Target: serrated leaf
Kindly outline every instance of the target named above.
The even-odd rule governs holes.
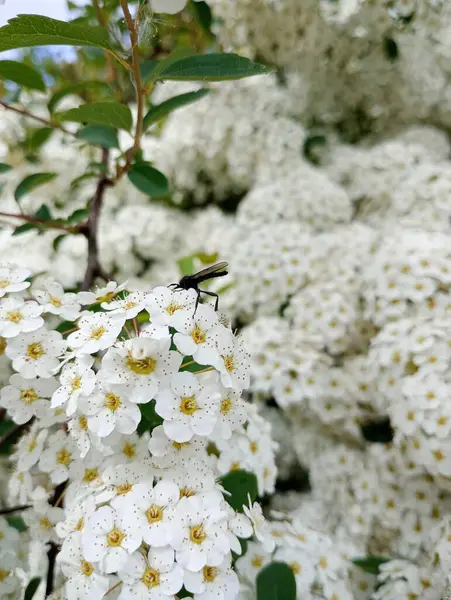
[[[249,506],[249,496],[252,503],[256,500],[258,493],[258,482],[255,474],[244,470],[235,470],[237,471],[232,471],[220,478],[220,481],[225,490],[229,492],[230,495],[225,495],[226,500],[235,511],[243,512],[243,505]]]
[[[86,207],[82,209],[78,209],[73,212],[67,219],[68,223],[70,224],[74,224],[79,223],[89,218],[89,211]]]
[[[158,75],[158,79],[165,80],[196,81],[217,81],[234,80],[259,75],[272,73],[274,69],[235,54],[221,53],[213,53],[211,54],[199,55],[191,56],[175,62],[162,70]]]
[[[129,180],[142,192],[154,198],[159,198],[167,196],[169,193],[169,184],[165,175],[147,163],[142,162],[132,164],[128,176]]]
[[[281,562],[273,562],[265,567],[258,573],[256,582],[257,594],[257,600],[296,600],[296,582],[294,574],[291,568],[288,564]]]
[[[79,106],[81,107],[71,109],[54,115],[55,119],[59,121],[71,121],[89,124],[105,125],[120,129],[130,130],[133,123],[132,114],[128,106],[114,102],[96,102]]]
[[[43,127],[37,129],[31,130],[26,141],[26,150],[31,153],[35,152],[45,144],[48,140],[54,131],[54,129],[50,127]]]
[[[17,187],[14,193],[15,200],[18,201],[24,196],[32,191],[38,187],[47,183],[54,179],[56,177],[56,173],[36,173],[29,176],[25,177]]]
[[[11,81],[23,87],[45,91],[46,87],[43,77],[38,71],[30,66],[20,62],[9,60],[0,60],[0,79]]]
[[[7,25],[0,28],[0,52],[13,49],[37,46],[51,45],[94,46],[113,51],[108,35],[105,29],[98,27],[83,26],[38,15],[29,15],[21,14],[9,20]]]
[[[153,124],[165,117],[175,110],[184,106],[186,106],[202,98],[210,93],[210,90],[206,89],[202,89],[197,91],[182,94],[169,99],[168,100],[150,108],[144,118],[143,124],[145,130]]]
[[[41,581],[41,578],[37,577],[32,579],[31,579],[25,591],[24,598],[24,600],[32,600],[35,595],[36,591],[37,591]]]
[[[11,170],[12,170],[13,167],[9,165],[4,163],[0,163],[0,174],[6,173],[7,172]]]
[[[104,125],[88,125],[77,132],[76,137],[89,143],[100,146],[104,148],[119,148],[119,143],[117,130],[112,127]]]
[[[79,95],[80,92],[85,92],[86,90],[97,89],[107,91],[111,91],[111,86],[105,82],[99,81],[84,81],[73,84],[61,88],[54,93],[48,103],[48,108],[49,112],[53,112],[60,101],[69,95]]]
[[[376,575],[379,573],[379,569],[380,565],[390,560],[390,558],[379,556],[374,556],[370,555],[362,558],[356,558],[352,559],[352,563],[359,567],[366,572]]]

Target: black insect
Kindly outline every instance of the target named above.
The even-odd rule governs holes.
[[[221,262],[208,267],[194,274],[185,276],[177,283],[171,284],[169,287],[186,290],[193,289],[197,292],[197,296],[195,310],[196,310],[200,300],[201,293],[211,296],[215,298],[215,311],[217,311],[219,299],[218,294],[209,291],[203,290],[198,287],[201,282],[211,279],[224,276],[228,274],[227,268],[229,264],[226,262]]]

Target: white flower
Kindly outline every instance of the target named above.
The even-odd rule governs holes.
[[[99,378],[113,384],[126,384],[130,387],[129,400],[135,403],[148,403],[156,394],[160,386],[171,378],[178,371],[183,357],[178,352],[170,351],[171,339],[167,338],[156,340],[143,337],[119,343],[114,347],[109,349],[102,361],[102,367],[99,373]]]
[[[32,301],[26,302],[23,298],[17,297],[8,297],[0,301],[0,335],[6,338],[12,338],[23,332],[24,333],[35,331],[44,325],[44,319],[41,317],[42,309],[36,302]]]
[[[66,415],[71,416],[77,409],[77,405],[78,399],[81,395],[86,396],[90,395],[94,390],[96,379],[95,374],[91,367],[94,361],[92,357],[88,355],[83,355],[71,363],[64,366],[59,377],[61,386],[53,393],[51,405],[54,409],[67,403],[66,410]]]
[[[211,434],[218,418],[219,404],[219,393],[217,388],[212,384],[202,387],[193,373],[185,372],[175,374],[171,381],[170,388],[165,388],[159,391],[156,397],[155,411],[164,418],[163,427],[168,437],[180,443],[189,441],[195,434],[203,436]]]
[[[183,585],[183,569],[174,560],[174,551],[168,547],[163,548],[151,548],[146,556],[137,551],[129,557],[125,566],[118,574],[123,582],[123,588],[118,600],[126,600],[134,598],[141,600],[156,600],[173,599],[175,594],[179,592]]]
[[[171,544],[172,521],[174,516],[174,508],[180,499],[180,490],[174,483],[167,481],[160,481],[154,488],[151,484],[141,483],[136,485],[133,491],[133,495],[129,502],[123,503],[119,512],[126,518],[137,535],[141,535],[145,542],[153,547],[162,547]]]
[[[95,292],[90,291],[86,292],[79,292],[77,295],[78,301],[83,305],[88,305],[96,303],[105,303],[109,302],[114,299],[117,294],[124,290],[127,284],[126,282],[120,285],[113,281],[110,281],[106,286],[102,288],[98,288]]]
[[[114,510],[108,506],[102,506],[88,518],[85,528],[82,534],[82,542],[83,554],[86,560],[94,562],[100,562],[101,569],[108,573],[112,573],[117,571],[123,569],[127,561],[128,555],[135,551],[141,545],[141,537],[136,535],[130,528],[126,518],[120,518]]]
[[[207,439],[195,436],[191,438],[189,442],[179,443],[169,438],[166,434],[162,425],[154,428],[151,435],[148,445],[154,464],[161,468],[183,464],[187,464],[196,457],[205,455]]]
[[[217,599],[226,600],[233,600],[237,597],[240,585],[237,575],[231,567],[231,555],[226,556],[221,564],[216,566],[204,566],[202,570],[195,572],[186,570],[184,574],[184,586],[189,592],[194,593],[195,600],[213,600]]]
[[[216,348],[216,341],[221,333],[226,328],[218,322],[217,314],[211,305],[198,305],[195,315],[191,310],[187,315],[186,311],[176,312],[173,317],[173,326],[177,331],[174,335],[174,343],[179,351],[186,356],[192,356],[195,361],[202,365],[211,365],[218,357],[218,352]]]
[[[106,437],[115,430],[127,435],[135,432],[141,419],[141,413],[137,405],[132,403],[128,399],[128,387],[124,385],[105,384],[99,386],[97,390],[89,396],[83,396],[79,398],[79,405],[80,409],[88,418],[88,428],[101,438]]]
[[[270,527],[262,512],[261,506],[256,502],[252,505],[249,497],[249,506],[243,505],[244,514],[250,519],[253,526],[256,539],[261,543],[267,552],[272,552],[275,547],[275,542],[272,536]]]
[[[47,447],[42,453],[39,463],[39,468],[44,472],[49,473],[53,483],[59,484],[67,480],[69,476],[69,468],[75,459],[73,442],[64,431],[59,430],[48,438]]]
[[[69,321],[75,321],[80,315],[81,306],[78,300],[77,294],[73,293],[65,293],[61,284],[51,279],[46,279],[43,283],[44,290],[36,290],[33,294],[42,307],[42,311],[57,315]]]
[[[66,540],[58,557],[63,573],[67,577],[66,588],[67,600],[98,600],[103,597],[109,588],[109,578],[97,572],[98,566],[86,560],[81,550],[80,537],[80,533]]]
[[[230,546],[226,531],[226,518],[227,514],[218,503],[218,498],[216,494],[207,494],[201,497],[197,496],[182,498],[177,506],[172,528],[172,545],[176,551],[177,562],[187,569],[193,571],[198,571],[207,565],[216,566],[220,565],[230,550]]]
[[[149,294],[142,292],[133,292],[120,299],[112,300],[109,302],[104,302],[101,304],[102,308],[111,312],[111,314],[118,313],[125,314],[126,320],[136,317],[145,307],[147,303]]]
[[[39,424],[35,422],[31,427],[28,433],[24,434],[19,440],[15,448],[15,451],[12,457],[17,463],[17,467],[19,471],[26,472],[37,463],[42,453],[46,439],[49,431],[45,429],[40,430]]]
[[[39,330],[39,331],[20,335],[9,341],[6,350],[6,354],[12,361],[13,368],[26,378],[41,377],[51,377],[59,365],[58,357],[62,354],[66,347],[66,343],[59,332],[53,331]]]
[[[24,269],[12,264],[4,264],[0,266],[0,298],[4,296],[7,293],[11,293],[23,291],[29,287],[30,283],[24,280],[29,277],[31,273],[28,269]]]
[[[237,430],[240,426],[244,424],[247,419],[246,404],[241,398],[238,392],[231,389],[221,388],[221,394],[218,418],[212,436],[213,439],[220,438],[227,440],[232,436],[232,432]]]
[[[148,304],[147,309],[150,315],[152,323],[163,325],[174,326],[175,319],[182,321],[193,317],[197,295],[194,290],[175,290],[161,286],[153,289],[148,298]]]
[[[64,513],[65,519],[56,524],[55,529],[58,536],[62,539],[74,536],[79,537],[79,532],[83,531],[87,515],[94,513],[95,507],[95,502],[93,496],[88,496],[87,498],[77,497],[71,502],[65,506]]]
[[[261,544],[251,541],[247,542],[247,549],[245,554],[237,559],[236,564],[236,568],[241,578],[243,578],[254,586],[256,577],[259,571],[271,561],[271,554],[265,550]]]
[[[231,332],[226,331],[221,335],[217,341],[218,358],[212,363],[220,373],[222,384],[227,388],[232,388],[240,391],[249,387],[250,380],[249,376],[250,368],[250,357],[244,346],[242,340],[234,338]]]
[[[64,513],[63,509],[49,505],[45,497],[33,502],[33,508],[27,511],[23,515],[24,521],[29,526],[30,539],[45,543],[52,541],[58,541],[55,531],[55,525],[64,518]],[[33,493],[36,497],[36,488]],[[38,492],[42,491],[37,488]]]
[[[78,321],[79,329],[68,336],[67,340],[68,346],[76,350],[78,354],[92,354],[108,348],[113,345],[116,339],[120,333],[125,322],[125,314],[85,313]]]
[[[153,472],[148,460],[136,461],[129,464],[117,464],[106,468],[101,477],[102,487],[97,496],[97,503],[109,502],[112,507],[119,513],[121,511],[128,518],[132,517],[129,510],[133,503],[135,496],[141,492],[143,485],[147,485],[152,486],[154,477]]]
[[[6,548],[2,548],[2,552],[0,554],[0,598],[16,598],[21,596],[20,589],[20,581],[16,574],[16,570],[19,565],[19,561],[17,555],[12,552],[13,548],[10,549]]]
[[[175,14],[183,10],[188,0],[149,0],[150,7],[152,11],[158,13]]]
[[[0,404],[7,409],[12,418],[16,423],[21,424],[28,422],[34,416],[44,414],[50,403],[49,400],[52,394],[59,384],[54,378],[24,379],[20,374],[13,374],[9,381],[10,385],[3,387],[0,393]]]

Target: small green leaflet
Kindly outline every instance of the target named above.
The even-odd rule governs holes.
[[[290,566],[282,562],[273,562],[265,567],[258,573],[256,582],[257,592],[257,600],[296,600],[296,582],[294,574]]]
[[[51,181],[56,177],[56,173],[35,173],[23,179],[21,183],[17,187],[14,193],[15,200],[18,202],[21,198],[35,189],[40,186]]]
[[[372,556],[370,555],[366,557],[352,559],[352,563],[359,567],[366,572],[376,575],[379,573],[379,566],[384,563],[389,561],[390,558],[379,556]]]
[[[103,48],[109,51],[114,52],[107,33],[104,28],[83,26],[38,15],[29,15],[21,14],[9,20],[7,25],[0,28],[0,52],[20,48],[47,45],[93,46]]]
[[[255,474],[244,470],[238,470],[234,471],[231,471],[219,479],[224,489],[231,495],[225,495],[225,498],[232,508],[238,512],[243,512],[243,505],[249,506],[249,496],[252,503],[256,500],[258,493],[258,483]]]
[[[7,516],[6,519],[9,525],[17,530],[17,531],[22,532],[27,530],[27,527],[24,521],[21,517],[15,516]]]
[[[37,577],[32,579],[31,579],[25,591],[24,598],[24,600],[32,600],[35,595],[36,591],[37,591],[41,581],[41,578]]]
[[[142,192],[154,198],[166,197],[169,193],[169,185],[166,176],[146,162],[137,162],[132,165],[128,175],[129,180]]]
[[[54,131],[54,129],[50,127],[43,127],[30,130],[25,141],[26,151],[30,153],[33,153],[40,149],[48,140]]]
[[[165,80],[196,81],[215,81],[234,80],[259,75],[272,73],[274,69],[235,54],[221,53],[211,53],[213,54],[197,55],[188,57],[177,61],[162,69],[158,74],[158,79]]]
[[[202,89],[197,91],[185,93],[171,98],[166,101],[152,107],[148,111],[144,118],[144,131],[153,124],[165,117],[173,111],[177,109],[190,104],[202,98],[210,93],[210,90],[206,89]]]
[[[100,146],[104,148],[119,148],[119,143],[117,130],[112,127],[105,125],[88,125],[77,132],[76,137],[89,143]]]
[[[0,60],[0,79],[11,81],[21,86],[32,89],[36,89],[45,92],[46,86],[42,76],[37,70],[23,63],[10,60]]]
[[[0,163],[0,174],[6,173],[12,169],[12,166],[9,165],[5,163]]]
[[[62,121],[71,121],[89,124],[105,125],[120,129],[130,130],[133,123],[132,115],[128,106],[114,102],[96,102],[98,103],[85,104],[73,109],[55,114],[55,119]]]
[[[177,262],[181,276],[190,275],[194,273],[194,256],[186,256],[188,257],[183,257],[177,261]]]
[[[105,92],[111,92],[111,86],[102,81],[84,81],[61,88],[54,93],[48,103],[48,108],[49,112],[53,112],[60,101],[69,95],[78,95],[82,92],[94,90],[97,90]]]

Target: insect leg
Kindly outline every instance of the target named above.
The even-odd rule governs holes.
[[[207,295],[211,296],[215,298],[215,311],[217,311],[218,310],[219,298],[218,294],[208,291],[203,290],[199,290],[199,292],[201,292]]]

